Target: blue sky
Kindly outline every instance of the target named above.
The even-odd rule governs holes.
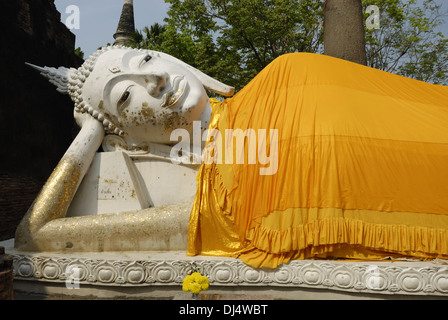
[[[124,1],[122,0],[55,0],[55,4],[61,15],[61,21],[65,23],[72,13],[66,13],[67,6],[76,5],[79,9],[79,16],[80,28],[71,30],[76,36],[76,47],[81,47],[87,57],[95,51],[98,47],[114,42],[113,35],[115,33]],[[163,0],[134,0],[135,19],[136,29],[140,30],[147,26],[149,26],[156,22],[163,23],[163,20],[169,7]],[[448,22],[440,29],[448,39]],[[448,1],[442,0],[446,8],[448,11]],[[444,18],[448,21],[448,17]]]
[[[65,23],[68,18],[70,18],[71,12],[66,13],[66,9],[71,5],[76,5],[79,9],[80,24],[79,29],[74,29],[70,30],[76,35],[76,47],[81,47],[87,57],[95,51],[99,47],[114,42],[113,35],[116,31],[124,0],[55,0],[55,4],[58,10],[61,14],[61,21]],[[140,30],[147,26],[149,26],[156,22],[163,23],[163,20],[169,7],[163,0],[134,0],[135,19],[136,29]]]

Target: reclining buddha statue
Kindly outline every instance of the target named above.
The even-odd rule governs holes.
[[[293,259],[321,259],[448,258],[448,87],[421,82],[324,55],[303,53],[287,54],[276,59],[234,96],[232,88],[164,53],[120,47],[109,47],[98,51],[78,69],[35,67],[61,91],[69,94],[75,105],[74,116],[81,130],[18,227],[14,244],[18,250],[71,252],[185,250],[188,255],[207,255],[235,257],[254,267],[276,267]],[[206,90],[229,97],[223,101],[208,98]],[[179,143],[177,132],[184,132],[192,139]],[[124,200],[118,198],[127,191],[131,190]],[[103,152],[96,152],[102,144]]]

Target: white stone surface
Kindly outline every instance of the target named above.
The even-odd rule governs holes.
[[[122,288],[126,287],[133,288],[130,292],[137,292],[143,286],[152,291],[162,290],[170,291],[172,296],[176,295],[175,287],[180,294],[183,277],[194,271],[200,272],[210,279],[210,289],[220,292],[227,292],[231,289],[252,294],[265,294],[271,290],[285,293],[278,298],[301,298],[300,294],[312,293],[315,298],[339,298],[345,295],[369,298],[419,297],[448,298],[448,262],[439,260],[429,261],[346,261],[314,260],[296,260],[275,269],[255,269],[234,258],[200,256],[188,257],[184,251],[160,252],[113,252],[68,254],[56,253],[31,253],[15,252],[12,240],[0,244],[6,248],[6,252],[14,257],[15,282],[21,282],[21,288],[27,287],[22,283],[29,281],[35,284],[48,283],[49,287],[59,284],[59,288],[63,288],[73,275],[73,267],[79,270],[77,281],[79,288],[99,294],[104,291],[109,293],[115,289],[117,294],[123,293]],[[64,294],[77,294],[74,289]]]
[[[177,203],[194,197],[196,190],[196,178],[198,166],[178,165],[173,164],[170,160],[149,155],[133,157],[121,151],[105,152],[97,153],[88,172],[84,178],[75,196],[67,213],[67,217],[83,216],[88,215],[121,212],[126,212]]]

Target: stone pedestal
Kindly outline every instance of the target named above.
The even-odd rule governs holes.
[[[14,279],[13,270],[13,258],[10,256],[5,254],[5,251],[3,247],[0,247],[0,300],[14,300],[13,277]]]
[[[209,257],[205,256],[187,257],[184,251],[162,252],[113,252],[64,254],[64,253],[28,253],[14,251],[13,240],[3,243],[14,258],[15,281],[16,293],[32,295],[66,296],[81,299],[132,299],[136,298],[153,299],[182,299],[182,282],[184,277],[195,270],[207,276],[210,282],[210,287],[206,294],[235,299],[244,298],[301,300],[318,299],[448,299],[448,265],[446,261],[341,261],[319,260],[298,260],[274,269],[253,269],[237,259],[221,257]]]

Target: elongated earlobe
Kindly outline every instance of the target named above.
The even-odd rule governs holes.
[[[192,72],[202,83],[204,87],[208,90],[221,95],[226,96],[231,96],[234,94],[235,88],[227,85],[209,76],[201,71],[182,61],[170,55],[160,52],[156,52],[160,55],[165,59],[170,60],[176,63],[180,64],[184,66]]]

